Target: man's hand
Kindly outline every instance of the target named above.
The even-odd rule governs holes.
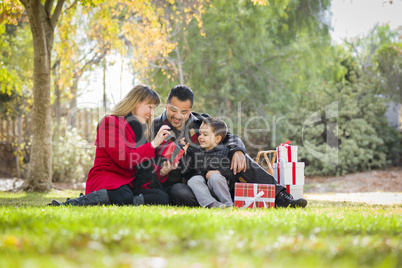
[[[211,170],[207,172],[206,176],[206,180],[209,180],[210,176],[215,173],[221,174],[220,171],[216,170]]]
[[[236,151],[233,156],[232,158],[231,165],[231,171],[232,169],[235,175],[237,175],[236,174],[246,170],[247,166],[246,165],[246,159],[244,153],[241,151]]]
[[[171,164],[169,160],[165,161],[164,161],[163,165],[160,171],[160,176],[162,177],[166,175],[172,170],[177,169],[178,165],[178,163],[174,164]]]

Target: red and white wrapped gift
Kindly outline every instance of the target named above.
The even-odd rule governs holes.
[[[267,184],[262,184],[240,183],[236,183],[235,188],[234,207],[243,208],[275,208],[275,185]]]
[[[274,176],[277,180],[279,184],[284,185],[304,185],[304,173],[305,163],[303,162],[283,162],[279,163],[274,163],[273,167],[274,171]]]
[[[276,148],[277,156],[277,163],[286,162],[297,162],[297,153],[298,147],[289,145],[292,142],[288,141],[286,143],[282,143],[281,145]]]
[[[299,199],[304,197],[304,185],[283,185],[286,187],[286,191],[292,195],[294,199]]]

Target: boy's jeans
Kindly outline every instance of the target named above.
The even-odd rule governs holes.
[[[209,180],[207,180],[201,175],[194,176],[188,181],[188,185],[193,192],[199,204],[203,207],[205,207],[215,202],[219,202],[223,204],[227,207],[233,206],[231,196],[226,178],[220,174],[215,173],[210,176]]]

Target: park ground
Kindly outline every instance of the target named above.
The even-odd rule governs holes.
[[[402,204],[402,167],[393,167],[382,170],[376,170],[351,174],[334,177],[306,177],[305,192],[305,197],[310,200],[327,200],[339,202],[361,202],[371,204]]]
[[[323,177],[306,178],[305,195],[310,204],[304,209],[255,209],[243,210],[234,208],[225,210],[193,208],[149,206],[133,207],[46,207],[52,199],[64,200],[68,197],[76,197],[82,191],[83,183],[68,184],[56,183],[56,188],[49,193],[4,192],[3,188],[18,186],[20,181],[13,179],[2,179],[0,193],[0,267],[158,267],[162,268],[179,267],[199,268],[204,267],[289,267],[294,266],[310,268],[314,267],[371,267],[402,267],[402,244],[400,238],[402,231],[401,168],[391,168],[380,170],[337,177]],[[386,196],[392,201],[383,203]]]
[[[375,170],[339,176],[330,176],[326,177],[320,176],[311,177],[307,176],[305,180],[305,197],[309,200],[324,200],[340,202],[361,202],[371,204],[402,204],[402,167],[391,167],[383,170]],[[85,182],[58,182],[54,184],[57,190],[61,191],[70,190],[85,191]],[[0,178],[0,191],[9,191],[21,185],[24,180],[13,178]]]

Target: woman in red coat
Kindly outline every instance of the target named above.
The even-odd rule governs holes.
[[[96,150],[94,165],[89,172],[86,184],[86,194],[74,199],[68,199],[63,203],[53,200],[51,205],[75,205],[79,206],[103,204],[129,205],[152,204],[160,204],[165,205],[169,204],[169,197],[161,188],[161,184],[165,181],[170,170],[177,168],[177,164],[172,166],[169,161],[165,161],[162,168],[153,164],[155,156],[155,148],[162,143],[169,134],[169,127],[161,128],[153,140],[149,141],[151,124],[155,109],[160,103],[159,95],[150,87],[143,85],[137,85],[99,122],[97,131]]]

